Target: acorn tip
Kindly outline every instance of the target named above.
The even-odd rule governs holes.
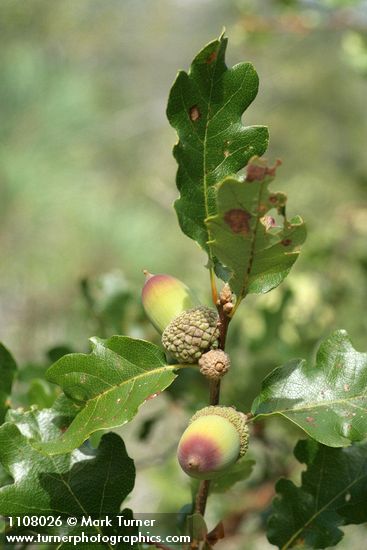
[[[149,278],[153,277],[153,274],[148,271],[147,269],[143,269],[143,273],[146,278],[146,280],[151,279]]]
[[[198,470],[198,469],[200,465],[200,460],[197,456],[193,456],[191,457],[190,457],[187,463],[187,466],[190,471],[193,470]]]

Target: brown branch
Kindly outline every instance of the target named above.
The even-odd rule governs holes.
[[[208,480],[204,480],[200,482],[199,489],[196,497],[195,504],[195,511],[203,516],[204,516],[205,513],[207,500],[209,492],[210,485],[210,481]]]
[[[220,330],[219,339],[219,349],[224,350],[225,350],[226,339],[228,330],[228,327],[231,320],[231,317],[228,316],[224,310],[224,307],[222,303],[217,306],[219,318],[219,332]]]
[[[231,318],[224,312],[223,304],[219,303],[217,306],[219,318],[219,349],[225,350],[226,339],[229,325]],[[210,480],[202,480],[200,483],[197,495],[195,501],[195,511],[203,516],[204,516],[210,487]],[[210,382],[210,405],[219,405],[221,380],[218,380],[214,380]]]
[[[210,389],[209,387],[210,395],[210,405],[218,405],[220,398],[220,388],[221,384],[220,380],[211,380],[210,383]]]
[[[219,349],[224,350],[225,348],[228,329],[229,324],[231,319],[225,312],[222,304],[218,304],[219,324],[219,332],[220,330],[219,339]],[[220,398],[220,392],[221,380],[210,380],[210,405],[218,405]]]

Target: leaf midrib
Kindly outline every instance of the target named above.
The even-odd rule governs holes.
[[[53,456],[43,453],[38,449],[33,446],[29,440],[27,440],[28,445],[33,449],[40,455],[47,458],[52,463],[54,468],[56,472],[61,478],[55,478],[52,472],[45,472],[49,477],[58,481],[61,481],[84,515],[86,516],[89,514],[72,489],[69,483],[66,482],[64,478],[64,474],[59,468]],[[17,448],[22,456],[23,455],[25,462],[27,457],[23,454],[23,447],[19,447],[17,444]],[[54,512],[58,512],[64,514],[68,511],[55,509],[50,507]],[[98,526],[95,527],[96,531],[102,535],[102,532]],[[39,507],[36,508],[29,505],[28,504],[28,508],[41,510]],[[113,548],[107,542],[106,545],[110,550]],[[20,431],[18,427],[17,428],[22,437],[25,437]],[[15,483],[5,487],[12,487]],[[19,503],[21,506],[23,504]],[[71,458],[71,452],[70,455]]]
[[[256,221],[254,229],[252,233],[250,247],[249,257],[243,281],[243,286],[241,292],[238,297],[235,307],[232,313],[232,317],[242,300],[246,297],[248,289],[254,259],[258,228],[260,221],[260,217],[259,208],[262,198],[265,184],[268,182],[264,178],[260,183],[260,188],[258,196],[257,205],[257,210]]]
[[[350,400],[344,399],[340,399],[322,402],[323,403],[310,403],[308,406],[296,407],[288,409],[281,409],[266,413],[259,413],[255,416],[268,416],[272,414],[281,414],[286,415],[287,412],[299,412],[305,410],[305,411],[316,408],[329,407],[330,405],[347,403],[349,405],[367,412],[367,410],[351,402],[352,400],[357,399],[365,398],[366,396],[364,392],[363,394],[359,395],[355,395],[350,398]]]
[[[210,214],[209,212],[208,197],[207,165],[207,146],[209,125],[211,121],[211,116],[210,116],[212,97],[214,82],[214,77],[216,73],[217,66],[218,60],[218,55],[217,55],[211,77],[211,83],[209,97],[207,105],[207,114],[203,144],[203,175],[204,193],[205,217],[208,218]],[[207,233],[207,237],[209,257],[210,262],[212,263],[214,258],[213,252],[210,245],[211,237],[210,228],[206,224],[205,226]],[[216,50],[220,47],[220,43],[219,43]]]
[[[162,367],[158,367],[158,368],[143,372],[138,375],[125,380],[119,384],[117,384],[98,394],[92,398],[85,401],[85,404],[83,408],[88,404],[95,400],[97,401],[102,398],[107,394],[125,385],[126,384],[133,383],[140,378],[153,375],[154,374],[163,372],[168,371],[172,372],[178,368],[181,368],[177,365],[165,365]]]
[[[306,521],[302,527],[298,529],[290,539],[282,546],[281,550],[287,550],[294,541],[312,522],[315,519],[322,513],[336,500],[357,483],[366,477],[367,477],[367,474],[365,474],[356,478],[348,485],[341,491],[337,494],[327,503],[321,508],[317,511]],[[303,491],[307,494],[311,494],[305,491]],[[337,513],[337,510],[334,511]],[[361,470],[363,466],[362,464]]]

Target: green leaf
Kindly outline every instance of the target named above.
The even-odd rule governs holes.
[[[36,513],[73,516],[88,515],[117,514],[121,503],[134,487],[135,471],[133,462],[127,455],[123,441],[117,434],[111,433],[103,436],[100,446],[97,450],[87,447],[68,454],[53,457],[47,456],[34,447],[35,441],[48,441],[61,431],[53,422],[55,413],[51,410],[34,411],[18,416],[16,422],[6,422],[0,429],[0,463],[13,479],[13,483],[0,488],[0,515],[32,514]],[[29,440],[30,435],[35,439]]]
[[[293,360],[282,367],[277,368],[264,379],[261,392],[254,402],[252,408],[252,413],[258,417],[274,414],[280,414],[295,423],[311,437],[324,444],[333,447],[348,446],[351,442],[363,440],[367,434],[367,354],[358,352],[354,349],[346,332],[341,330],[335,332],[321,344],[317,353],[315,365],[309,365],[303,360]]]
[[[210,246],[222,264],[232,272],[228,283],[237,296],[238,303],[249,293],[265,293],[277,286],[284,280],[299,255],[299,249],[306,236],[305,224],[299,216],[288,221],[285,215],[286,196],[282,193],[269,191],[268,187],[274,177],[276,166],[268,169],[259,158],[253,158],[249,164],[245,181],[232,177],[226,178],[218,187],[217,197],[218,213],[209,217],[206,221],[211,237]],[[282,214],[282,220],[278,222],[272,216],[272,209],[277,209],[277,215]]]
[[[51,515],[55,517],[61,516],[64,522],[62,527],[32,528],[32,532],[45,532],[57,535],[79,535],[83,532],[89,535],[103,534],[113,528],[87,527],[67,527],[65,521],[67,517],[91,516],[95,519],[114,516],[119,513],[121,503],[131,491],[134,485],[135,471],[133,462],[127,455],[123,441],[117,434],[111,433],[103,436],[98,449],[93,449],[89,444],[69,454],[50,457],[36,449],[34,444],[38,441],[49,441],[60,433],[58,411],[51,409],[39,411],[34,409],[25,413],[20,411],[8,411],[8,421],[0,429],[0,465],[12,478],[8,484],[0,490],[0,515]],[[112,547],[103,543],[84,546],[99,549]],[[14,527],[7,534],[24,533],[24,529]],[[73,543],[65,543],[58,547],[66,550],[73,547]],[[125,509],[121,514],[132,517],[131,511]],[[60,410],[65,410],[65,401],[59,405]],[[122,544],[121,549],[129,547]]]
[[[10,397],[12,388],[13,380],[17,369],[15,361],[9,351],[0,343],[0,424],[4,421],[5,415],[9,407],[8,401]]]
[[[38,406],[38,408],[46,408],[51,407],[58,395],[60,391],[54,386],[52,386],[44,380],[40,378],[34,378],[30,383],[28,391],[28,400],[30,404],[34,404]]]
[[[101,337],[111,334],[121,334],[126,323],[130,305],[133,302],[134,294],[124,278],[119,272],[114,271],[109,273],[101,274],[98,278],[92,279],[85,278],[80,281],[80,286],[82,294],[86,302],[88,312],[90,317],[95,323]]]
[[[208,253],[212,264],[214,260],[210,245],[211,237],[204,220],[217,212],[215,186],[227,176],[237,172],[244,167],[253,155],[261,155],[266,150],[268,142],[268,132],[265,126],[242,126],[241,117],[257,95],[258,87],[258,76],[251,63],[240,63],[228,70],[225,61],[225,55],[227,40],[223,35],[218,39],[208,44],[195,58],[188,73],[180,71],[172,87],[168,101],[167,116],[171,125],[176,129],[179,139],[173,151],[178,167],[176,182],[181,196],[174,204],[182,231],[191,238],[197,241]]]
[[[204,541],[208,532],[207,526],[204,517],[199,513],[194,513],[194,514],[187,516],[187,531],[190,535],[194,541]]]
[[[114,336],[107,340],[95,338],[91,339],[93,348],[90,354],[73,354],[64,356],[48,369],[48,380],[59,385],[67,396],[79,404],[80,408],[73,421],[63,435],[56,440],[40,445],[45,453],[56,454],[68,452],[77,447],[94,432],[119,426],[131,420],[137,412],[139,407],[152,395],[159,393],[169,386],[177,376],[174,372],[178,365],[166,366],[165,356],[161,349],[149,342],[122,336]]]
[[[2,466],[0,463],[0,487],[4,486],[12,482],[12,479]]]
[[[352,523],[361,523],[367,521],[366,497],[367,493],[367,443],[341,449],[335,449],[324,446],[310,440],[303,440],[298,443],[295,449],[295,457],[308,468],[302,475],[302,486],[297,488],[290,480],[282,479],[276,485],[277,495],[273,502],[273,509],[268,524],[268,540],[284,550],[296,546],[308,548],[325,548],[336,545],[343,536],[340,526]]]
[[[252,472],[255,461],[247,459],[248,458],[244,457],[239,460],[227,470],[227,472],[219,477],[211,481],[210,488],[210,493],[223,493],[227,492],[230,488],[238,482],[246,480],[250,476]]]
[[[47,351],[47,357],[51,363],[55,362],[63,356],[67,354],[69,354],[73,352],[73,350],[68,346],[64,345],[60,345],[54,346]]]

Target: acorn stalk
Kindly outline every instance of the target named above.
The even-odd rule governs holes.
[[[186,310],[201,305],[198,299],[195,295],[185,284],[175,277],[165,274],[161,274],[153,275],[146,271],[144,271],[146,279],[142,292],[142,302],[145,313],[150,321],[160,334],[162,333],[172,320]]]

